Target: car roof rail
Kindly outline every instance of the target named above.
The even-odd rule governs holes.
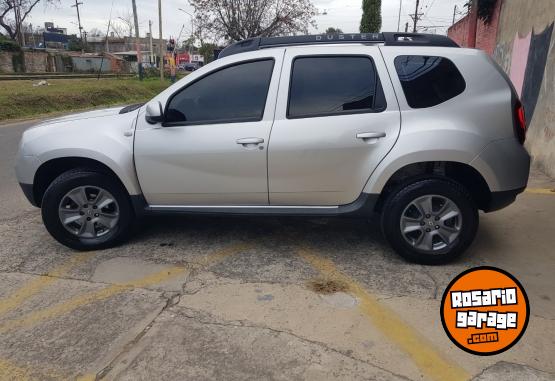
[[[441,47],[460,47],[452,40],[446,36],[442,35],[415,33],[385,32],[379,33],[349,33],[310,35],[293,36],[271,37],[257,37],[244,40],[231,44],[220,52],[218,59],[235,54],[273,47],[303,45],[328,44],[367,43],[382,43],[386,46],[418,46]]]

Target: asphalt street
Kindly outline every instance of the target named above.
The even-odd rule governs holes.
[[[555,380],[555,198],[555,181],[534,170],[529,189],[510,207],[494,214],[482,214],[477,240],[463,257],[450,265],[424,266],[403,262],[385,243],[375,223],[360,220],[336,219],[199,217],[150,218],[136,228],[130,241],[115,249],[84,253],[75,252],[53,241],[41,223],[40,211],[27,203],[16,182],[13,166],[20,134],[34,122],[20,122],[0,126],[0,380],[116,379],[121,380],[215,380],[332,380]],[[511,350],[495,356],[474,356],[459,349],[445,336],[438,313],[443,290],[456,275],[468,268],[486,264],[508,270],[523,284],[531,303],[531,318],[525,335]]]

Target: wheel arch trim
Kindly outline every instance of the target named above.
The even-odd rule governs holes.
[[[126,170],[117,165],[114,161],[100,153],[92,151],[87,155],[83,155],[83,150],[80,150],[81,154],[54,155],[53,153],[47,157],[43,157],[39,158],[40,164],[37,168],[33,176],[33,192],[36,204],[40,205],[41,198],[48,185],[58,176],[62,173],[72,169],[86,167],[106,169],[109,174],[113,176],[119,181],[130,196],[141,194],[141,190],[135,175],[134,170],[132,175],[128,174]],[[44,181],[49,181],[45,188]],[[54,171],[51,175],[48,171]]]

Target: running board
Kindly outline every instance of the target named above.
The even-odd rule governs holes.
[[[247,215],[270,216],[352,216],[367,217],[372,214],[379,195],[362,193],[355,201],[349,204],[338,206],[199,206],[147,205],[142,196],[133,196],[132,200],[137,214],[155,215],[174,214],[229,215]]]

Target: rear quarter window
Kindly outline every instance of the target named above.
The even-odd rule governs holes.
[[[408,105],[412,108],[424,108],[436,106],[453,98],[463,93],[466,87],[465,80],[453,62],[447,58],[435,56],[403,55],[395,58],[394,64],[402,86]]]

